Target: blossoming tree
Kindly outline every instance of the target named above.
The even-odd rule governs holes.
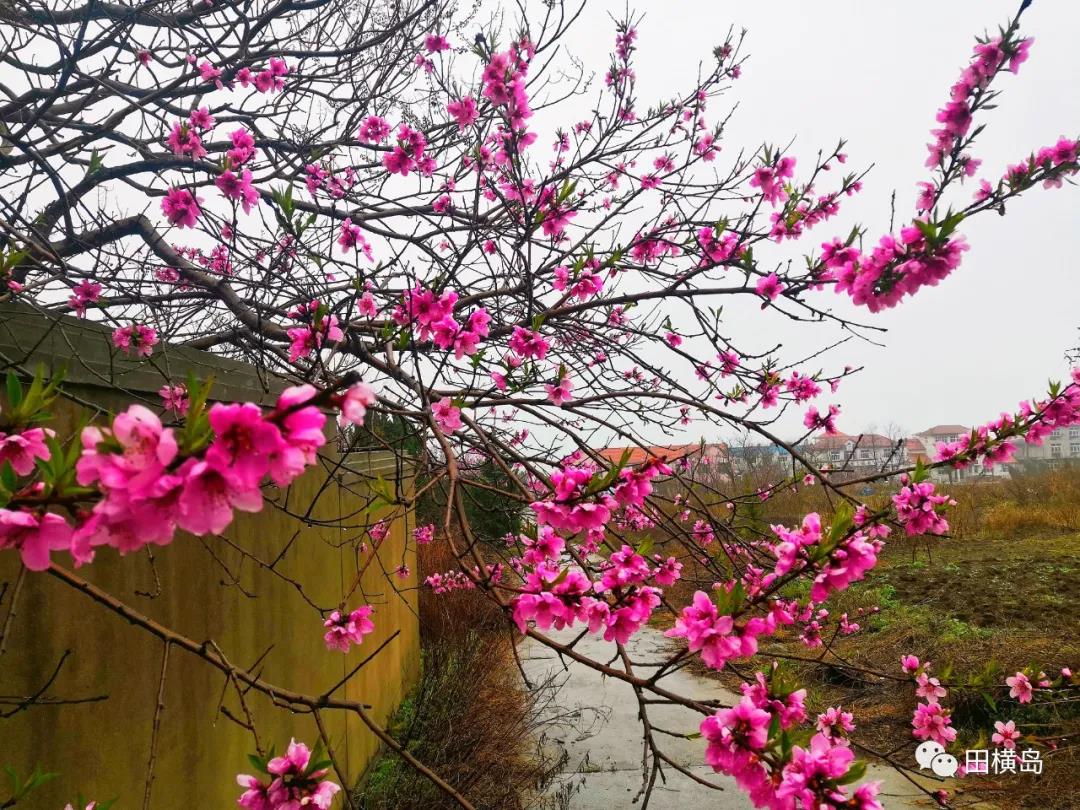
[[[662,100],[636,97],[634,19],[620,21],[595,88],[562,62],[557,49],[576,12],[556,0],[500,29],[436,0],[130,2],[12,0],[2,5],[5,77],[0,113],[0,297],[32,305],[44,320],[68,313],[110,325],[117,350],[151,360],[161,340],[246,359],[291,383],[273,408],[213,402],[213,390],[172,379],[162,390],[164,414],[136,405],[62,446],[42,417],[56,383],[11,384],[0,420],[0,550],[77,588],[88,588],[75,567],[189,534],[219,534],[239,512],[263,509],[262,485],[285,485],[314,463],[326,441],[327,408],[355,427],[376,416],[398,427],[370,434],[392,452],[418,454],[425,486],[443,492],[440,518],[416,531],[415,543],[447,543],[460,567],[428,578],[437,591],[472,587],[499,604],[519,630],[598,673],[634,685],[648,753],[642,790],[675,764],[647,717],[655,697],[701,712],[702,760],[730,776],[762,807],[879,807],[875,782],[859,783],[853,716],[839,708],[810,719],[801,689],[775,669],[756,673],[737,705],[717,709],[637,674],[631,657],[595,661],[549,631],[572,627],[623,646],[659,610],[677,617],[669,635],[687,643],[661,671],[694,654],[714,670],[755,653],[760,639],[792,626],[814,645],[819,605],[867,574],[890,537],[947,534],[949,501],[918,467],[904,471],[886,508],[861,504],[850,485],[771,432],[776,413],[799,410],[808,436],[837,432],[839,386],[851,369],[817,370],[818,359],[760,350],[751,337],[730,334],[720,306],[743,297],[798,320],[843,322],[828,303],[838,293],[866,310],[866,320],[962,270],[965,222],[1066,180],[1080,168],[1076,138],[1052,138],[1010,167],[982,167],[975,143],[995,95],[1029,57],[1018,14],[994,35],[979,39],[935,117],[916,210],[898,213],[899,231],[832,233],[828,222],[862,186],[862,173],[846,171],[843,145],[808,158],[768,145],[725,158],[726,92],[742,73],[742,40],[728,36],[698,83]],[[744,430],[787,450],[791,468],[759,491],[740,491],[723,475],[690,486],[686,470],[664,458],[612,463],[592,449],[599,436],[641,446],[690,423]],[[937,451],[935,464],[959,466],[1009,458],[1019,437],[1035,442],[1058,426],[1080,423],[1080,371],[1072,379]],[[255,759],[263,774],[240,776],[245,808],[331,806],[333,761],[295,741],[283,757]],[[502,472],[498,494],[531,510],[530,528],[498,548],[477,535],[466,516],[470,490],[493,487],[469,472],[477,458]],[[760,533],[746,516],[770,492],[813,485],[826,490],[835,509]],[[948,689],[911,656],[898,671],[923,698],[913,719],[914,737],[949,744]],[[309,622],[326,633],[327,656],[361,643],[379,617],[367,604],[346,604]],[[1050,677],[1032,670],[998,686],[1023,702],[1075,688],[1071,673]],[[674,603],[665,592],[687,569],[701,585],[689,604]],[[170,630],[169,640],[220,668],[225,658]],[[799,266],[769,260],[780,242],[799,244],[807,259]],[[469,801],[405,751],[401,754],[467,808]],[[587,96],[589,115],[565,119],[568,96]],[[114,598],[97,601],[138,624],[138,612]],[[687,487],[673,502],[655,486],[660,478]],[[294,704],[318,707],[317,696],[293,695]],[[322,709],[363,711],[345,701]],[[800,598],[787,585],[809,581]]]

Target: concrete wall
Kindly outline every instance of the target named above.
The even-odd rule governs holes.
[[[351,454],[339,468],[332,454],[286,490],[266,489],[269,502],[260,514],[240,514],[223,536],[200,539],[180,534],[169,547],[153,548],[154,565],[145,551],[122,558],[111,548],[99,549],[96,561],[76,572],[155,620],[199,642],[213,640],[235,666],[256,667],[266,681],[304,693],[321,694],[396,631],[400,633],[337,694],[372,705],[374,718],[385,722],[419,676],[419,638],[416,607],[416,564],[410,542],[412,515],[394,515],[391,532],[348,604],[374,604],[376,631],[348,655],[325,649],[318,608],[334,609],[368,557],[357,552],[365,527],[389,513],[370,509],[365,478],[375,475],[408,487],[408,478],[388,454]],[[58,808],[79,792],[91,799],[119,798],[116,809],[141,808],[163,652],[162,643],[47,573],[26,574],[0,665],[0,697],[25,696],[42,687],[66,651],[72,651],[45,697],[67,699],[106,696],[104,700],[73,705],[36,705],[0,722],[0,765],[11,764],[23,776],[37,766],[62,775],[35,793],[27,807]],[[175,646],[170,653],[151,804],[154,809],[235,807],[237,773],[251,771],[246,755],[255,750],[251,735],[219,711],[220,701],[238,718],[244,715],[223,674]],[[312,743],[316,737],[312,718],[273,706],[267,698],[250,691],[247,696],[262,744],[282,750],[292,736]],[[378,748],[377,738],[353,717],[330,711],[324,716],[336,753],[346,762],[349,782],[357,778]],[[91,401],[115,410],[125,397],[77,383],[78,403],[67,402],[58,410],[56,430],[69,436],[80,421],[95,416]],[[11,603],[11,589],[20,571],[17,553],[0,552],[0,583],[10,583],[0,611],[0,627]],[[404,562],[413,571],[406,581],[385,575]],[[71,559],[60,552],[55,562],[69,568]]]

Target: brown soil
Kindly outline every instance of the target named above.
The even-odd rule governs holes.
[[[913,653],[934,662],[934,672],[945,681],[963,681],[994,660],[1005,674],[1033,664],[1055,675],[1061,666],[1080,667],[1080,534],[1016,540],[939,539],[930,542],[901,539],[891,543],[867,579],[826,603],[833,615],[879,605],[880,613],[859,618],[863,631],[835,643],[834,650],[843,660],[860,668],[898,675],[901,653]],[[1010,700],[999,701],[996,713],[978,696],[966,698],[954,690],[947,701],[959,732],[958,748],[985,747],[995,719],[1015,719],[1021,730],[1050,744],[1043,748],[1044,776],[974,777],[964,781],[956,806],[980,802],[1004,809],[1075,810],[1080,804],[1080,700],[1046,710],[1023,707]],[[829,666],[830,653],[819,661],[788,661],[809,689],[808,702],[815,711],[838,704],[854,712],[858,726],[855,739],[876,751],[890,751],[911,737],[910,719],[916,700],[909,685]],[[720,673],[696,666],[697,670],[735,687],[757,667],[784,656],[817,659],[823,650],[809,650],[794,638],[780,638],[764,647],[757,659]]]

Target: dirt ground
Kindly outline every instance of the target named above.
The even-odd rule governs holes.
[[[900,675],[899,660],[903,652],[934,662],[934,673],[947,683],[967,683],[982,676],[994,683],[1025,666],[1036,666],[1055,676],[1062,666],[1080,667],[1080,534],[1019,539],[893,539],[866,580],[835,596],[825,605],[835,617],[845,611],[864,628],[853,636],[838,639],[832,647],[844,662],[872,670]],[[1023,706],[1000,696],[993,709],[976,691],[953,690],[945,704],[952,707],[962,762],[964,748],[987,748],[995,720],[1013,720],[1026,736],[1020,747],[1039,746],[1045,769],[1043,775],[978,776],[964,779],[955,804],[1048,810],[1072,810],[1080,805],[1080,699],[1050,708]],[[839,704],[854,712],[858,728],[854,739],[877,751],[890,751],[912,740],[910,718],[916,701],[910,686],[829,666],[832,655],[808,649],[794,638],[781,638],[763,647],[758,659],[737,668],[745,676],[756,666],[789,655],[822,661],[789,661],[809,690],[808,702],[815,711]],[[698,668],[734,687],[741,679],[737,671],[713,672]]]

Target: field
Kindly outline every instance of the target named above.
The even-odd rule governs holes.
[[[734,686],[755,667],[779,658],[796,671],[809,690],[808,703],[815,712],[836,704],[854,712],[859,727],[854,738],[874,751],[895,752],[898,760],[913,765],[910,719],[916,700],[911,685],[875,676],[872,671],[900,675],[900,656],[909,652],[934,662],[934,672],[945,683],[1002,683],[1003,677],[1029,665],[1055,676],[1064,665],[1075,669],[1080,662],[1080,555],[1078,476],[1073,471],[1000,484],[949,488],[959,502],[955,514],[956,537],[912,539],[894,536],[867,579],[827,601],[831,629],[844,612],[863,629],[848,637],[825,634],[829,649],[809,649],[789,633],[764,646],[757,659],[734,670],[711,674]],[[965,779],[957,798],[958,806],[979,801],[998,808],[1073,809],[1080,794],[1080,702],[1077,698],[1049,707],[1023,706],[999,693],[993,708],[978,690],[955,690],[947,698],[959,735],[955,746],[962,763],[965,748],[989,748],[994,720],[1014,720],[1025,736],[1019,747],[1039,746],[1045,768],[1044,775],[972,776]]]

